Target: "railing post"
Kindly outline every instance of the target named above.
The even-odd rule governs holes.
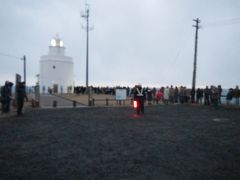
[[[92,106],[92,100],[89,100],[88,103],[89,106]]]
[[[33,99],[32,99],[31,103],[33,108],[35,107],[35,103]]]
[[[53,102],[53,107],[57,107],[57,101],[55,99]]]
[[[131,97],[130,104],[132,107],[133,105],[133,99]]]
[[[108,106],[109,105],[108,98],[106,98],[106,106]]]
[[[73,103],[73,107],[76,107],[77,105],[76,101],[74,99]]]

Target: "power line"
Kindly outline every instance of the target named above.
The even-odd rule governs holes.
[[[240,18],[234,18],[230,19],[226,19],[218,20],[210,22],[203,24],[204,29],[205,28],[214,27],[233,25],[236,24],[240,24]]]
[[[20,57],[16,57],[18,56],[10,55],[5,53],[1,53],[0,51],[0,56],[3,56],[16,59],[21,60],[23,60],[23,74],[25,84],[26,82],[26,57],[25,54],[22,58]]]
[[[23,58],[12,55],[10,55],[5,53],[1,53],[0,51],[0,56],[3,56],[16,59],[21,59],[22,61]]]
[[[175,57],[174,57],[171,65],[174,66],[175,66],[176,63],[179,58],[179,57],[181,54],[183,50],[189,43],[189,41],[191,36],[189,36],[190,30],[191,29],[187,29],[185,33],[184,32],[184,37],[181,41],[181,46],[179,47]],[[184,46],[183,44],[184,41]]]

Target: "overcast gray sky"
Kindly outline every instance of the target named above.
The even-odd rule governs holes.
[[[90,10],[90,24],[94,26],[94,30],[90,32],[89,84],[102,86],[103,85],[131,85],[141,83],[145,86],[180,85],[191,85],[192,79],[195,29],[191,26],[195,23],[191,19],[200,18],[202,29],[199,30],[197,86],[214,85],[220,84],[226,88],[240,85],[240,50],[240,0],[100,0],[89,0]],[[47,54],[51,39],[58,33],[64,42],[66,49],[66,55],[73,57],[74,63],[75,85],[85,85],[85,52],[86,36],[85,32],[80,26],[86,22],[80,16],[80,12],[85,9],[85,0],[0,0],[0,52],[18,57],[27,56],[27,77],[28,85],[36,83],[36,76],[39,72],[39,60],[41,55]],[[21,60],[0,55],[0,85],[6,80],[14,80],[16,72],[22,74],[22,64]]]

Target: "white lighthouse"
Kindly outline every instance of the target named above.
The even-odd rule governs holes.
[[[74,82],[73,75],[73,61],[71,57],[65,56],[65,47],[63,46],[63,42],[57,35],[55,38],[51,40],[51,45],[49,46],[49,50],[48,55],[45,55],[41,56],[40,61],[40,93],[72,93],[73,91]]]

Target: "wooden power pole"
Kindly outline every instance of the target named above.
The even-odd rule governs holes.
[[[195,90],[196,86],[196,79],[197,63],[197,55],[198,39],[198,31],[200,27],[199,25],[200,21],[200,19],[196,18],[198,19],[193,19],[194,22],[196,22],[196,24],[192,26],[196,28],[195,35],[195,46],[194,57],[193,72],[192,87],[193,90]]]

